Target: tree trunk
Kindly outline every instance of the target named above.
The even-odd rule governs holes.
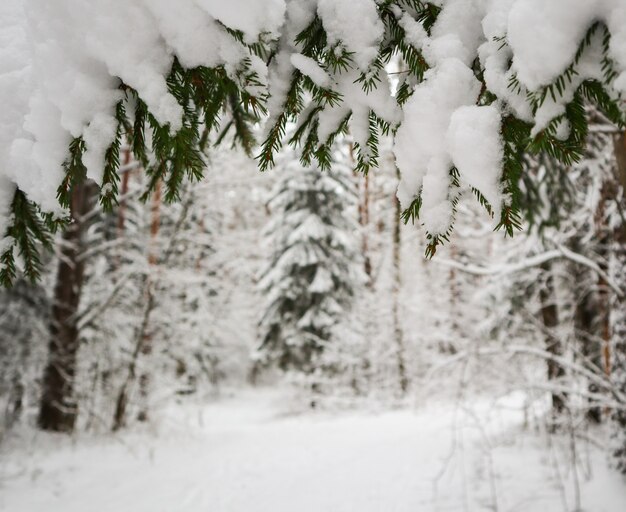
[[[372,278],[372,266],[369,251],[369,234],[368,232],[370,220],[370,212],[369,208],[370,198],[370,182],[369,175],[365,174],[363,182],[363,193],[362,202],[360,206],[361,212],[361,224],[363,228],[362,247],[364,266],[364,270],[370,282]]]
[[[126,425],[127,413],[130,392],[137,375],[137,364],[141,355],[147,353],[144,344],[149,338],[147,334],[150,317],[155,305],[154,298],[151,287],[151,283],[147,280],[146,287],[146,304],[143,313],[141,325],[138,330],[135,347],[128,368],[128,374],[119,392],[114,413],[112,430],[116,431],[122,428]],[[148,419],[147,405],[142,402],[138,416],[139,421],[144,421]],[[147,380],[142,380],[143,374],[139,377],[140,383],[140,393],[142,393],[142,399],[147,398]]]
[[[74,395],[74,382],[79,344],[79,332],[77,324],[78,311],[84,274],[84,262],[79,257],[83,250],[83,237],[85,229],[84,216],[90,211],[93,185],[84,181],[75,186],[72,193],[70,209],[72,220],[62,237],[61,253],[58,266],[49,332],[48,360],[44,372],[42,384],[42,392],[38,420],[38,424],[41,429],[59,432],[71,432],[74,428],[78,410]]]
[[[369,208],[370,198],[370,184],[369,175],[365,174],[362,180],[358,180],[358,189],[359,193],[358,204],[358,220],[362,230],[361,246],[364,266],[364,271],[368,280],[368,285],[372,285],[372,266],[369,254],[369,234],[370,212]],[[349,155],[354,168],[356,165],[356,160],[354,156],[354,146],[350,142],[349,149]]]
[[[126,194],[128,194],[130,177],[130,170],[126,170],[122,175],[121,179],[120,198],[118,209],[118,219],[117,224],[119,236],[122,236],[125,226],[125,217],[127,202]],[[128,166],[131,161],[131,153],[130,149],[125,149],[122,164],[124,166]]]
[[[622,188],[622,190],[626,191],[626,132],[622,132],[614,136],[613,143],[614,141],[614,151],[616,159],[616,177],[619,184]],[[621,228],[626,231],[626,224]]]
[[[449,337],[440,341],[439,352],[455,355],[457,352],[457,343],[454,341],[457,337],[461,329],[458,320],[460,311],[458,305],[461,299],[457,273],[454,267],[449,268],[448,278],[450,294],[449,299]],[[450,254],[450,258],[456,261],[459,257],[457,248],[453,241],[449,244]]]
[[[392,270],[393,274],[392,287],[392,312],[394,340],[396,347],[397,370],[398,372],[400,390],[403,395],[407,392],[409,384],[406,368],[405,355],[405,348],[400,316],[401,263],[401,205],[395,194],[393,197],[394,209],[392,259]]]
[[[155,306],[152,277],[149,273],[146,277],[144,288],[145,292],[145,305],[141,323],[137,332],[136,343],[128,368],[128,374],[119,392],[114,413],[112,430],[117,431],[126,425],[128,404],[130,391],[137,376],[137,368],[140,357],[149,355],[152,350],[152,341],[149,329],[150,317]],[[162,186],[160,180],[156,185],[151,206],[150,243],[148,250],[148,261],[150,268],[158,264],[158,255],[157,238],[160,226],[161,188]],[[140,402],[137,417],[138,421],[148,421],[148,397],[150,381],[148,372],[144,372],[139,375],[139,388]]]
[[[151,267],[155,267],[159,261],[158,238],[160,226],[160,217],[162,186],[160,180],[156,185],[151,210],[152,216],[150,232],[151,236],[151,244],[149,258],[149,263]],[[146,359],[152,352],[152,334],[150,330],[149,321],[150,315],[155,306],[154,299],[153,283],[149,281],[146,292],[148,305],[145,325],[141,333],[141,355]],[[137,419],[140,421],[147,421],[149,412],[149,390],[151,377],[149,371],[144,371],[139,378],[140,408]],[[152,279],[152,271],[147,279]]]
[[[601,349],[598,342],[598,335],[599,303],[594,292],[590,287],[590,281],[594,278],[589,275],[589,270],[576,265],[573,269],[573,275],[577,284],[575,294],[574,325],[577,339],[580,340],[580,349],[584,359],[583,364],[589,366],[591,371],[596,371],[603,367]],[[600,423],[602,419],[601,407],[591,403],[586,412],[587,419],[594,423]],[[588,387],[590,393],[597,394],[600,390],[596,383],[590,383]],[[582,252],[580,248],[574,245],[573,250],[577,252]]]
[[[545,339],[546,349],[552,356],[559,357],[563,355],[563,348],[562,343],[558,335],[555,331],[559,324],[558,313],[551,266],[549,262],[542,264],[546,279],[544,285],[540,288],[541,316],[545,332]],[[556,360],[548,359],[547,364],[548,380],[552,381],[560,378],[565,375],[565,370]],[[565,406],[565,397],[563,393],[557,392],[552,392],[551,397],[552,404],[553,418],[564,410]]]
[[[614,147],[616,159],[616,175],[617,181],[621,187],[621,195],[617,186],[615,192],[615,197],[621,221],[615,228],[613,232],[612,257],[615,268],[614,276],[615,280],[622,290],[626,290],[626,202],[625,198],[626,192],[626,131],[614,137]],[[614,354],[613,361],[613,379],[621,393],[626,393],[626,305],[622,299],[614,295],[611,306],[614,316],[612,333]],[[617,458],[617,466],[622,473],[626,474],[626,404],[621,404],[624,408],[615,410],[613,417],[618,434],[617,439],[617,448],[614,454]]]
[[[610,228],[607,223],[606,212],[606,208],[607,204],[613,195],[614,185],[610,181],[606,181],[601,188],[601,197],[595,215],[595,236],[598,243],[598,251],[599,261],[598,265],[605,275],[609,275],[610,271],[609,266],[611,241],[612,235]],[[611,372],[611,349],[610,345],[611,341],[610,308],[611,295],[609,285],[601,275],[598,279],[598,294],[599,308],[600,334],[602,341],[602,364],[605,375],[609,376]]]

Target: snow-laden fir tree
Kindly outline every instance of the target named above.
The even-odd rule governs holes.
[[[266,304],[260,323],[261,342],[258,355],[262,363],[275,363],[283,370],[294,370],[306,373],[312,372],[326,345],[333,342],[333,335],[337,325],[346,320],[357,289],[362,282],[362,263],[358,252],[357,227],[355,211],[356,193],[351,172],[335,152],[330,171],[322,171],[316,166],[304,168],[294,158],[286,158],[279,180],[268,204],[274,216],[265,230],[272,252],[269,263],[262,274],[259,286],[265,296]]]
[[[44,358],[45,344],[40,341],[45,340],[49,322],[50,304],[44,286],[31,284],[19,279],[11,289],[0,292],[0,417],[4,417],[0,423],[0,440],[4,431],[22,419],[22,413],[39,400],[39,392],[38,381],[41,364]]]
[[[401,176],[398,195],[407,220],[420,221],[427,233],[427,254],[431,256],[452,233],[461,186],[473,188],[493,223],[511,236],[523,219],[519,197],[520,155],[525,151],[546,153],[567,165],[581,159],[589,126],[585,103],[592,103],[620,130],[625,126],[623,97],[626,92],[626,11],[621,0],[434,0],[426,3],[420,0],[234,0],[230,2],[84,2],[77,0],[2,0],[0,26],[13,34],[0,49],[0,98],[8,98],[0,129],[0,283],[8,285],[21,273],[34,280],[40,272],[40,245],[49,245],[49,233],[68,212],[73,191],[84,172],[100,186],[100,204],[110,210],[120,198],[120,154],[124,140],[149,174],[151,189],[162,182],[166,197],[177,198],[185,177],[197,179],[203,175],[202,149],[212,131],[221,142],[229,130],[250,153],[255,149],[254,128],[261,119],[268,120],[258,162],[263,171],[273,165],[289,122],[297,120],[299,126],[290,137],[303,159],[327,167],[332,141],[349,126],[354,142],[358,169],[365,171],[378,165],[380,135],[394,135],[394,153]]]

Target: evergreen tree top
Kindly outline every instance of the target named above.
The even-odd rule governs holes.
[[[282,368],[310,372],[316,367],[316,360],[331,340],[333,331],[346,318],[357,289],[362,283],[362,263],[358,253],[356,213],[356,191],[351,171],[339,160],[343,155],[333,154],[331,170],[322,172],[316,165],[304,170],[296,159],[284,158],[285,162],[278,170],[280,176],[269,202],[273,217],[264,231],[271,254],[269,263],[260,276],[259,286],[265,295],[265,308],[260,321],[261,343],[258,354],[260,360],[268,363],[274,361]]]

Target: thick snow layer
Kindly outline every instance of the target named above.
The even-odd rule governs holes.
[[[268,33],[274,35],[279,35],[283,21],[286,7],[285,0],[264,0],[260,1],[240,0],[195,0],[209,15],[231,28],[243,31],[249,41],[253,42],[263,33]]]
[[[379,19],[374,0],[318,0],[318,12],[328,36],[329,44],[333,45],[342,42],[348,51],[354,52],[353,58],[359,68],[365,71],[377,55],[378,46],[384,34],[383,22]]]
[[[626,7],[622,0],[577,0],[573,2],[533,0],[441,0],[442,10],[428,36],[409,20],[400,17],[401,25],[407,29],[409,42],[422,50],[431,68],[404,109],[404,120],[398,132],[394,150],[402,178],[398,190],[398,196],[403,206],[408,207],[413,199],[420,194],[422,198],[421,222],[432,235],[446,232],[451,220],[453,192],[449,191],[451,179],[444,167],[454,164],[460,169],[462,180],[478,189],[493,206],[497,221],[502,200],[499,183],[501,174],[502,152],[499,131],[500,115],[511,113],[534,124],[532,135],[536,135],[565,111],[565,105],[572,100],[576,88],[586,79],[603,80],[601,44],[602,32],[598,31],[577,64],[575,77],[562,88],[562,94],[555,99],[548,98],[534,114],[526,93],[552,83],[573,61],[582,39],[595,21],[604,21],[611,31],[610,53],[618,73],[625,70],[626,50]],[[474,78],[470,67],[477,55],[483,68],[485,84],[499,99],[488,109],[472,109],[478,98],[477,90],[467,83]],[[617,92],[626,85],[626,73],[613,83]],[[560,123],[558,137],[565,138],[569,132],[568,123]],[[520,90],[509,86],[514,75],[520,81]],[[455,68],[458,79],[450,78],[450,68]]]
[[[626,4],[621,0],[575,0],[546,2],[542,0],[518,0],[513,5],[509,14],[507,36],[514,53],[513,66],[516,70],[521,81],[531,90],[550,83],[567,68],[572,61],[582,38],[593,22],[604,21],[612,32],[611,53],[621,71],[626,70]]]
[[[263,512],[327,512],[411,512],[513,510],[520,512],[573,510],[575,506],[575,480],[568,460],[569,440],[553,436],[551,444],[519,428],[524,420],[518,396],[496,404],[470,403],[460,408],[444,405],[375,414],[364,413],[286,415],[285,395],[255,393],[209,405],[174,409],[158,432],[91,439],[74,439],[30,433],[15,446],[4,445],[0,466],[0,510],[4,512],[173,512]],[[621,512],[626,501],[626,492],[621,477],[607,468],[603,454],[592,445],[581,447],[578,470],[582,510],[597,512]]]
[[[13,140],[23,134],[23,120],[28,108],[28,103],[30,92],[30,70],[25,22],[20,0],[6,0],[0,3],[0,98],[6,100],[10,97],[10,101],[2,101],[2,107],[0,117],[0,253],[4,251],[9,240],[4,238],[9,220],[10,207],[15,187],[16,175],[16,170],[9,157]]]
[[[0,160],[7,191],[17,185],[46,210],[59,212],[56,196],[71,139],[82,136],[87,146],[85,160],[90,178],[101,181],[104,154],[115,132],[115,104],[120,100],[119,79],[136,89],[160,123],[180,129],[182,108],[168,90],[165,80],[175,56],[185,66],[222,66],[234,80],[244,63],[257,73],[260,85],[254,85],[255,93],[269,93],[270,127],[281,112],[295,69],[307,74],[317,85],[339,92],[343,103],[319,112],[319,139],[322,144],[351,112],[350,130],[366,161],[371,111],[395,127],[402,124],[395,154],[403,177],[398,194],[405,206],[420,191],[427,173],[425,193],[434,189],[435,196],[425,201],[433,208],[424,212],[431,230],[440,231],[450,215],[449,198],[443,191],[450,179],[441,169],[451,159],[445,138],[452,114],[457,108],[476,104],[475,88],[469,77],[461,77],[456,85],[448,78],[449,68],[464,66],[470,74],[478,56],[487,89],[499,98],[494,104],[503,116],[511,113],[534,124],[533,135],[546,128],[553,119],[562,114],[576,87],[586,78],[602,78],[600,30],[577,66],[578,73],[556,101],[548,99],[534,115],[526,94],[550,83],[570,65],[582,38],[594,21],[604,22],[612,33],[608,52],[617,76],[609,86],[611,95],[626,91],[626,2],[616,0],[436,0],[442,11],[428,33],[406,6],[394,5],[393,12],[406,32],[407,42],[423,53],[431,69],[406,106],[404,120],[383,70],[379,86],[367,95],[356,80],[370,68],[385,37],[385,26],[378,14],[380,2],[373,0],[192,0],[90,0],[3,0],[0,15],[0,92],[3,99],[0,123]],[[355,69],[333,73],[305,55],[295,39],[317,15],[327,33],[329,50],[344,50],[350,53]],[[244,41],[276,41],[275,55],[269,66],[229,34],[225,27],[243,31]],[[438,100],[433,106],[424,103],[424,95],[443,82],[451,100]],[[0,230],[5,230],[8,192],[0,197]],[[521,90],[512,90],[509,80],[517,76]],[[491,173],[484,179],[492,184],[496,175]],[[474,175],[483,171],[476,168],[467,171]]]
[[[290,59],[293,66],[306,75],[320,88],[327,88],[330,83],[330,79],[326,73],[318,64],[315,60],[298,53],[292,54]]]
[[[449,170],[453,163],[446,138],[453,113],[460,107],[474,104],[479,92],[480,85],[470,69],[456,57],[444,60],[426,74],[425,81],[418,86],[404,109],[404,121],[397,133],[394,151],[397,164],[403,176],[398,188],[398,197],[404,208],[408,207],[413,199],[422,191],[423,195],[422,216],[425,227],[431,233],[436,234],[445,233],[452,220],[452,208],[451,199],[448,195],[450,181]]]
[[[73,138],[83,136],[87,149],[84,160],[89,176],[97,182],[101,181],[105,153],[116,133],[115,106],[122,96],[119,89],[120,79],[136,90],[160,123],[169,125],[174,131],[181,127],[182,108],[168,90],[165,79],[176,55],[184,66],[222,66],[233,77],[244,59],[250,59],[250,66],[257,71],[261,82],[266,80],[267,69],[260,59],[252,55],[225,30],[221,23],[243,32],[246,39],[252,41],[259,37],[279,37],[284,18],[285,0],[219,2],[212,0],[187,0],[175,3],[161,0],[139,0],[133,3],[122,0],[62,0],[54,2],[39,0],[3,1],[0,23],[0,39],[7,42],[0,51],[0,92],[11,100],[3,112],[0,139],[0,158],[14,169],[9,178],[45,209],[59,212],[56,191],[63,177],[62,165],[67,157],[69,144]]]
[[[514,51],[514,63],[520,79],[532,90],[548,84],[572,62],[579,43],[589,26],[589,20],[593,18],[598,8],[598,2],[594,0],[570,0],[565,10],[561,2],[546,2],[542,0],[524,0],[514,4],[509,16],[508,39]]]
[[[271,95],[268,101],[269,119],[266,126],[273,126],[283,107],[289,88],[292,74],[296,69],[291,61],[291,55],[300,51],[295,44],[295,38],[314,18],[316,14],[316,5],[314,0],[293,0],[287,4],[285,19],[285,25],[282,37],[279,42],[279,50],[269,68],[269,89]]]
[[[405,32],[406,38],[409,43],[417,49],[421,49],[424,42],[427,37],[427,33],[423,26],[418,22],[407,12],[406,12],[398,16],[398,22]]]
[[[494,215],[496,219],[500,216],[499,210],[501,198],[501,190],[500,181],[503,156],[503,151],[500,130],[500,115],[496,107],[490,106],[466,106],[458,109],[453,113],[447,135],[447,143],[452,160],[460,174],[461,181],[479,190],[494,209]]]
[[[431,65],[435,65],[444,59],[457,58],[469,66],[476,55],[476,49],[481,41],[483,36],[481,29],[481,18],[484,12],[475,0],[448,0],[440,14],[431,32],[431,39],[425,41],[424,48],[425,57]]]

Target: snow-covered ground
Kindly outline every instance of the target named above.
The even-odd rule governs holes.
[[[0,447],[0,510],[6,512],[426,512],[453,511],[570,512],[576,510],[577,480],[582,510],[589,512],[623,512],[626,508],[626,481],[608,468],[604,452],[590,444],[578,440],[575,473],[570,444],[565,437],[546,438],[530,429],[524,431],[520,397],[510,397],[496,405],[478,401],[470,408],[451,405],[427,406],[384,412],[314,412],[288,415],[289,399],[283,394],[249,391],[210,405],[180,406],[169,413],[157,430],[74,439],[31,432],[6,441]]]

